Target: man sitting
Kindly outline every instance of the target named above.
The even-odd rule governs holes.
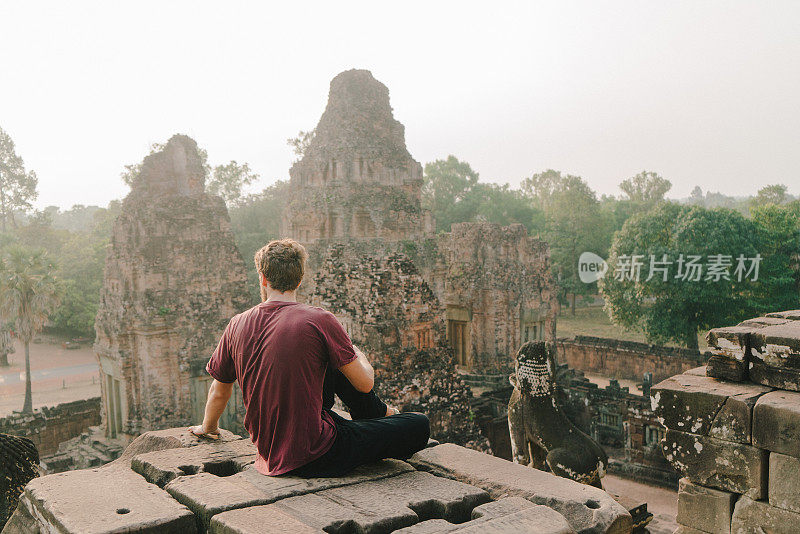
[[[190,428],[195,435],[219,439],[218,422],[230,398],[234,381],[240,385],[246,410],[244,424],[259,452],[254,467],[265,475],[290,474],[305,477],[332,477],[344,475],[358,465],[385,458],[406,459],[426,446],[430,433],[428,417],[418,413],[398,413],[381,401],[373,391],[374,370],[362,352],[354,346],[346,332],[331,312],[296,302],[296,292],[303,277],[307,255],[303,246],[289,238],[270,242],[255,254],[255,264],[259,274],[262,303],[232,318],[206,368],[214,379],[209,392],[203,424]],[[347,420],[332,411],[335,393],[348,408],[353,420]]]

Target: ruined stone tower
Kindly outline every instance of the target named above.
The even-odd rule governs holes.
[[[411,239],[433,232],[433,223],[430,213],[421,209],[422,166],[406,150],[403,125],[393,118],[387,87],[365,70],[349,70],[339,74],[331,81],[328,103],[304,156],[290,170],[290,198],[282,224],[282,234],[292,236],[306,244],[320,239],[365,238],[381,238],[385,240]]]
[[[244,264],[235,245],[226,208],[221,198],[206,194],[204,190],[204,172],[195,141],[185,135],[172,136],[162,151],[147,156],[117,219],[107,255],[101,301],[96,320],[95,350],[101,369],[104,426],[109,437],[138,434],[143,431],[185,424],[202,418],[209,380],[204,368],[228,320],[249,306]]]

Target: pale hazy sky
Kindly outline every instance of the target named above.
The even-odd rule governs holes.
[[[247,161],[262,178],[255,190],[287,175],[293,156],[285,139],[314,127],[325,106],[330,79],[343,69],[366,68],[388,86],[396,118],[405,125],[408,149],[421,164],[452,153],[471,164],[485,181],[516,184],[524,177],[551,167],[582,176],[600,193],[619,194],[617,183],[643,169],[656,171],[673,182],[672,197],[687,196],[694,185],[732,195],[746,195],[769,183],[785,183],[797,195],[800,187],[800,2],[649,2],[433,2],[243,2],[157,1],[45,2],[0,0],[0,126],[12,136],[27,166],[39,173],[39,206],[105,203],[128,192],[118,176],[124,165],[142,160],[150,144],[179,132],[191,135],[208,150],[210,162]]]

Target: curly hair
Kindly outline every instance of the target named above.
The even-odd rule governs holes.
[[[296,241],[288,239],[273,240],[255,253],[254,260],[257,271],[263,275],[273,289],[280,292],[291,291],[297,289],[301,282],[305,271],[305,265],[308,255],[304,247]]]

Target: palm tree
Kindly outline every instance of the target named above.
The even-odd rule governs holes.
[[[18,246],[8,247],[0,262],[0,321],[12,321],[17,336],[23,342],[25,350],[26,380],[26,389],[23,413],[32,413],[32,404],[29,345],[33,338],[43,327],[49,314],[59,302],[57,284],[54,274],[56,268],[48,259],[44,251],[30,251]]]
[[[9,324],[4,324],[0,321],[0,367],[11,365],[8,359],[8,354],[13,354],[15,350],[12,334],[12,326]]]

